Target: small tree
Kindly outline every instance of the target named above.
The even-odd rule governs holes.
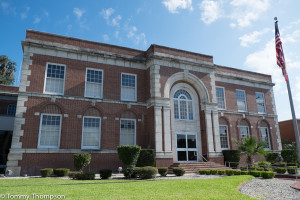
[[[82,153],[80,154],[74,154],[74,167],[76,171],[82,171],[84,167],[85,167],[90,164],[91,160],[91,154],[87,153]]]
[[[132,174],[138,158],[141,148],[140,146],[136,145],[126,145],[122,146],[118,146],[117,149],[118,155],[120,159],[123,163],[123,164],[127,166],[129,175],[130,178]]]
[[[253,159],[252,160],[253,155],[257,154],[262,155],[266,154],[265,153],[264,149],[265,145],[265,142],[260,142],[254,137],[250,137],[248,138],[244,138],[242,142],[236,141],[234,141],[236,144],[238,148],[241,152],[242,154],[246,154],[247,158],[247,163],[248,165],[252,165]]]
[[[8,85],[12,85],[14,82],[14,72],[16,72],[16,63],[10,60],[7,56],[3,55],[1,55],[0,58],[0,84]]]

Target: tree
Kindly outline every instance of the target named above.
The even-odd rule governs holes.
[[[237,146],[237,147],[241,152],[242,154],[246,154],[247,158],[247,163],[248,165],[252,165],[253,160],[252,158],[255,154],[264,155],[265,153],[264,148],[266,145],[266,143],[264,142],[260,142],[255,138],[257,137],[251,137],[247,138],[244,138],[242,142],[236,141],[235,142]]]
[[[14,72],[16,72],[16,63],[11,60],[6,56],[5,55],[1,55],[0,58],[0,84],[8,85],[12,85],[14,82]]]

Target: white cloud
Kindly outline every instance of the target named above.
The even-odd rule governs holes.
[[[110,37],[106,34],[103,35],[103,40],[106,42],[108,42],[110,38],[108,38]]]
[[[138,31],[136,27],[134,26],[130,28],[128,33],[127,36],[129,38],[133,39],[134,43],[137,45],[139,45],[142,41],[142,43],[145,47],[147,44],[146,35],[143,33],[138,33]]]
[[[199,5],[199,6],[202,11],[201,15],[201,19],[204,23],[209,24],[216,21],[217,19],[221,17],[221,5],[223,1],[203,0]]]
[[[34,22],[32,23],[36,24],[40,23],[41,19],[39,17],[35,17],[34,20]]]
[[[113,18],[111,22],[112,26],[119,26],[119,22],[122,18],[119,14],[117,17]]]
[[[100,12],[100,13],[106,21],[108,25],[119,27],[120,23],[119,22],[121,21],[122,17],[121,15],[117,15],[117,16],[111,19],[111,18],[115,11],[113,8],[107,8],[109,9],[105,9]]]
[[[79,21],[80,19],[85,12],[85,10],[83,9],[78,8],[74,8],[73,11],[73,12],[76,16]]]
[[[120,32],[119,31],[115,31],[115,35],[114,33],[116,39],[119,39],[119,36]]]
[[[20,15],[22,20],[23,20],[27,18],[27,14],[25,13],[21,13],[21,15]]]
[[[188,9],[192,11],[193,9],[192,4],[192,0],[165,0],[162,2],[169,11],[171,13],[178,13],[177,9]]]
[[[43,10],[44,15],[47,17],[49,17],[49,12],[47,10]]]
[[[6,2],[1,2],[1,8],[4,10],[8,8],[9,4]]]
[[[109,20],[110,16],[114,13],[115,10],[113,8],[109,8],[105,10],[103,10],[99,13],[105,18],[103,19]]]
[[[246,34],[240,37],[239,36],[240,44],[240,45],[244,47],[248,47],[250,44],[254,44],[260,42],[260,36],[261,36],[267,33],[272,30],[266,28],[261,31],[255,31],[249,34]]]

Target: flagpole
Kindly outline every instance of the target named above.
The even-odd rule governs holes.
[[[299,131],[298,127],[297,120],[295,113],[294,106],[293,102],[292,95],[290,87],[289,79],[287,74],[286,72],[285,76],[288,92],[290,104],[291,111],[293,120],[293,123],[295,138],[297,146],[298,154],[299,162],[300,160],[300,146]],[[277,22],[277,17],[274,18],[275,22],[275,26],[277,25],[278,21]]]

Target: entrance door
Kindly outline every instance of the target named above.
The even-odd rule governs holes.
[[[197,137],[196,133],[177,133],[176,136],[176,143],[177,161],[180,162],[196,162],[197,160]]]

